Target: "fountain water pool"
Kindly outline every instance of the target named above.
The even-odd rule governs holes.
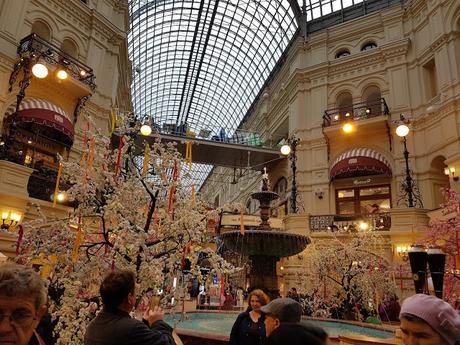
[[[198,337],[205,339],[211,339],[216,338],[222,340],[227,339],[229,335],[237,314],[233,313],[207,312],[192,312],[186,314],[186,320],[179,322],[180,318],[180,314],[173,315],[166,315],[165,320],[172,325],[176,324],[176,328],[179,334],[184,333],[191,335],[196,332]],[[369,327],[337,321],[329,321],[309,319],[304,320],[326,330],[330,337],[345,336],[354,336],[358,335],[384,339],[388,339],[395,336],[393,331],[374,328],[371,324]]]

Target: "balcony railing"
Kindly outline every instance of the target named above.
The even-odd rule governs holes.
[[[348,120],[356,120],[367,119],[383,115],[389,115],[389,109],[383,97],[373,102],[366,102],[356,103],[351,106],[347,107],[336,108],[332,109],[326,110],[323,116],[323,128],[333,126]]]
[[[57,173],[56,171],[51,169],[43,168],[44,169],[39,169],[33,172],[29,179],[27,189],[30,197],[50,202],[52,202],[52,196],[54,195],[56,183]],[[65,191],[69,189],[70,185],[61,182],[59,187],[60,191]],[[68,206],[74,206],[72,202],[64,201],[58,203]]]
[[[9,82],[11,89],[20,70],[22,61],[30,59],[37,62],[42,60],[52,66],[61,67],[75,79],[88,86],[93,92],[96,87],[94,74],[92,69],[86,65],[69,55],[63,52],[60,48],[45,40],[35,34],[31,34],[21,40],[17,50],[17,54],[21,60],[16,65]]]
[[[324,232],[328,231],[335,232],[341,231],[346,232],[371,231],[389,231],[391,227],[391,216],[389,212],[384,212],[380,213],[361,214],[347,215],[310,215],[310,228],[311,232]]]

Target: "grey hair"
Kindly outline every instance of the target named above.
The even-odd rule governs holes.
[[[9,263],[0,266],[0,295],[11,297],[14,297],[30,295],[35,298],[35,306],[37,309],[41,306],[46,304],[47,300],[47,291],[44,283],[38,273],[31,268],[25,266]]]

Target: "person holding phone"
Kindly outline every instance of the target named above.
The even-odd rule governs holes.
[[[176,345],[172,334],[173,330],[168,324],[163,321],[164,313],[162,309],[158,306],[156,299],[152,299],[150,307],[145,311],[142,322],[131,317],[130,314],[135,304],[136,299],[135,288],[135,275],[132,271],[126,270],[116,270],[109,273],[103,281],[100,287],[100,293],[103,304],[103,309],[89,324],[86,331],[84,343],[86,345]]]

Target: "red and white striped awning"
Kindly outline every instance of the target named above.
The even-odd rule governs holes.
[[[74,127],[68,116],[64,110],[49,101],[35,98],[25,98],[21,103],[19,107],[19,112],[16,119],[17,122],[32,122],[51,127],[63,133],[73,142],[74,132]],[[16,101],[7,108],[5,114],[7,121],[16,110]]]
[[[342,175],[349,177],[350,173],[357,172],[361,175],[365,174],[366,172],[370,174],[384,174],[390,176],[392,175],[390,165],[386,158],[380,153],[374,150],[367,148],[355,148],[341,154],[340,156],[336,158],[331,166],[330,175],[330,179],[338,178]]]

